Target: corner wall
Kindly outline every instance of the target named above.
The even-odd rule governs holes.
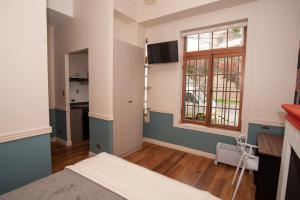
[[[108,122],[112,121],[113,117],[113,62],[113,13],[114,15],[113,1],[109,0],[88,0],[74,0],[74,17],[55,27],[54,36],[54,71],[55,93],[55,113],[59,109],[68,111],[69,107],[66,103],[64,94],[65,86],[65,55],[78,50],[88,49],[89,79],[89,115],[90,119],[95,118],[99,120],[103,120]],[[99,137],[99,131],[92,131],[94,127],[90,127],[90,138],[95,138],[90,149],[96,149],[97,144],[101,144],[102,142]],[[64,129],[63,126],[57,125],[58,121],[56,118],[56,128]],[[106,131],[109,130],[109,123],[105,123],[106,128],[102,129]],[[112,133],[106,132],[107,136]]]
[[[220,135],[228,136],[231,138],[242,133],[248,133],[251,142],[255,143],[256,133],[260,131],[269,132],[276,134],[283,134],[284,119],[283,117],[284,113],[280,104],[293,102],[294,92],[296,77],[297,54],[300,37],[300,30],[299,23],[300,15],[299,11],[300,7],[300,2],[296,0],[279,0],[275,1],[267,0],[261,0],[255,2],[212,12],[146,28],[146,36],[150,43],[161,42],[175,40],[179,40],[180,62],[176,63],[162,64],[153,65],[149,72],[149,105],[151,109],[150,123],[145,123],[144,128],[144,136],[152,138],[193,148],[213,153],[217,141],[227,141],[227,137],[220,137]],[[180,123],[182,71],[183,39],[181,36],[181,31],[203,27],[216,24],[238,20],[241,19],[248,19],[248,25],[245,76],[244,96],[242,120],[242,132],[227,131],[203,127],[197,127],[190,125]],[[205,133],[209,134],[211,139],[204,138]],[[270,129],[264,129],[262,125],[267,125]]]
[[[47,58],[46,1],[42,1],[30,0],[26,1],[10,0],[4,0],[0,2],[0,11],[1,15],[0,22],[2,27],[0,40],[1,46],[0,52],[1,56],[0,65],[0,89],[1,93],[0,118],[0,194],[7,192],[28,183],[51,174],[50,137],[51,127],[49,126],[48,95]]]

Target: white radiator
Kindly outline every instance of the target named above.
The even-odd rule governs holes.
[[[233,166],[237,166],[238,163],[241,156],[241,154],[239,149],[237,146],[223,143],[218,143],[216,147],[216,155],[215,164],[219,163],[217,162],[228,164]]]
[[[240,159],[241,155],[239,148],[237,146],[223,143],[218,143],[216,147],[216,155],[215,164],[218,164],[218,162],[234,166],[238,166],[237,165]],[[258,165],[252,160],[248,160],[248,162],[246,166],[246,169],[255,169],[254,166],[254,165]],[[252,152],[253,154],[255,153],[253,152]]]

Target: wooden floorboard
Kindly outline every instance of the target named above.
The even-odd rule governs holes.
[[[200,189],[209,191],[216,196],[222,199],[227,200],[231,199],[235,187],[231,185],[231,184],[235,170],[235,168],[227,165],[221,164],[215,165],[213,160],[208,158],[203,157],[156,145],[148,143],[144,143],[143,148],[136,152],[124,158],[129,161],[137,164],[179,181]],[[253,183],[253,176],[245,172],[236,200],[255,200],[255,186]]]
[[[206,190],[218,197],[225,200],[231,199],[234,188],[231,184],[235,170],[235,168],[227,165],[222,164],[214,165],[213,160],[203,157],[160,146],[148,143],[144,143],[142,148],[136,152],[125,157],[124,159],[149,169],[156,172],[190,185],[199,189]],[[51,143],[52,157],[52,169],[53,173],[63,170],[65,166],[74,164],[84,159],[88,158],[89,147],[89,143],[86,141],[75,144],[70,147],[66,147],[55,142]],[[245,172],[236,200],[255,200],[255,186],[253,183],[253,176]]]
[[[66,166],[74,164],[89,157],[89,142],[87,141],[83,141],[81,142],[73,145],[69,147],[67,147],[56,142],[52,142],[51,145],[52,169],[52,173],[55,173],[64,169],[65,167]]]

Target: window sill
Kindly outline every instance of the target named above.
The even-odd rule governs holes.
[[[238,136],[238,135],[242,134],[242,132],[237,130],[226,130],[218,128],[212,127],[203,126],[203,125],[192,124],[184,122],[174,122],[173,126],[179,128],[187,129],[191,130],[200,131],[205,133],[209,133],[214,134],[227,136],[232,137]]]

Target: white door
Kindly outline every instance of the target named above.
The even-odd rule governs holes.
[[[127,153],[142,145],[143,116],[143,66],[143,49],[137,47],[114,39],[114,102],[113,139],[113,153],[119,156]]]
[[[131,110],[130,114],[131,122],[131,131],[130,136],[132,137],[132,141],[130,141],[130,149],[132,150],[137,148],[141,146],[142,145],[143,133],[143,103],[144,97],[143,99],[144,93],[144,51],[142,48],[134,47],[131,52],[131,58],[132,56],[131,62],[130,77],[131,75],[130,81],[131,79],[131,97],[132,103],[130,104]]]

